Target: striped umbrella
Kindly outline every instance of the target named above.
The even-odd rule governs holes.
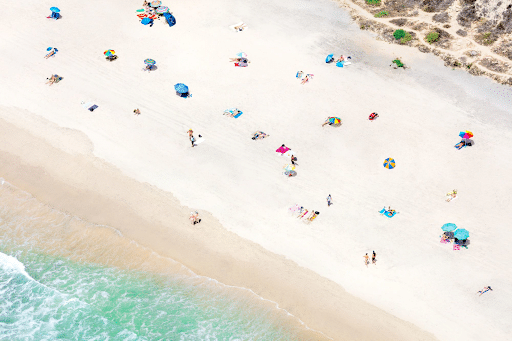
[[[162,6],[158,7],[155,11],[160,14],[167,13],[169,10],[170,9],[166,6]]]
[[[156,64],[156,61],[152,59],[146,59],[145,58],[144,63],[148,65],[152,65]]]
[[[460,131],[459,136],[464,139],[468,139],[472,137],[473,137],[473,133],[469,131],[466,130],[465,132],[461,132]]]
[[[150,4],[151,7],[155,7],[155,8],[160,6],[162,3],[162,2],[158,0],[156,1],[152,1]]]
[[[176,83],[174,87],[177,92],[181,94],[184,94],[188,92],[189,90],[188,86],[182,83]]]
[[[341,118],[337,117],[329,117],[328,119],[331,124],[340,124],[341,122]]]
[[[452,223],[449,223],[445,224],[441,227],[444,232],[452,232],[456,230],[457,228],[458,227],[454,224]]]
[[[469,238],[469,231],[468,231],[465,229],[457,229],[454,233],[454,237],[458,239],[459,240],[464,240],[468,238]]]
[[[109,50],[111,49],[107,50],[104,52],[104,55],[108,57],[108,56],[112,56],[116,53],[115,52],[114,50]]]
[[[393,169],[395,166],[395,160],[391,158],[387,158],[384,163],[385,164],[383,164],[385,168],[389,169]]]

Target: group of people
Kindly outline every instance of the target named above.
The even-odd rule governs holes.
[[[364,261],[366,266],[367,266],[367,268],[370,263],[369,262],[369,257],[367,252],[364,257]],[[372,258],[372,264],[376,265],[376,255],[375,251],[373,251]]]
[[[197,224],[201,222],[201,219],[199,218],[199,214],[196,210],[195,212],[191,212],[189,219],[193,225]]]

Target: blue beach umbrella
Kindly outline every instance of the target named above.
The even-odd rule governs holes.
[[[177,92],[181,94],[185,94],[185,93],[189,92],[189,87],[182,83],[176,83],[174,87]]]
[[[53,12],[59,13],[60,11],[60,9],[56,7],[52,7],[49,9]]]
[[[156,64],[156,61],[152,59],[148,59],[150,58],[146,59],[145,58],[144,63],[148,65],[152,65]]]
[[[468,231],[465,229],[457,229],[454,233],[454,237],[459,240],[464,240],[468,238],[469,236],[469,231]]]
[[[327,63],[331,63],[334,59],[333,54],[329,54],[326,58],[325,62]]]
[[[444,224],[441,228],[444,232],[452,232],[456,230],[457,228],[457,226],[455,224],[451,223],[446,223],[448,224]]]
[[[393,169],[395,166],[395,160],[391,158],[387,158],[384,163],[383,166],[388,169]]]
[[[153,19],[149,18],[143,18],[141,21],[141,22],[143,25],[147,25],[151,23],[152,21],[153,23]]]

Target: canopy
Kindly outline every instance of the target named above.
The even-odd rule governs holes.
[[[467,239],[469,236],[469,231],[468,231],[465,229],[458,229],[454,232],[454,236],[456,239],[463,240]]]
[[[236,56],[240,58],[247,58],[247,54],[245,52],[241,52],[236,55]]]
[[[384,163],[383,166],[388,169],[393,169],[395,166],[395,160],[391,158],[387,158]]]
[[[328,63],[332,62],[334,59],[333,54],[329,54],[326,58],[325,62]]]
[[[158,1],[152,1],[150,4],[151,7],[159,7],[162,3],[163,2],[156,0]]]
[[[52,7],[49,9],[53,12],[59,13],[60,11],[60,9],[56,7]]]
[[[287,172],[295,170],[295,166],[291,164],[289,164],[284,167],[285,172]]]
[[[456,230],[457,228],[457,226],[455,224],[451,223],[446,223],[448,224],[444,224],[441,228],[444,232],[452,232]]]
[[[148,65],[152,65],[156,64],[156,61],[152,59],[148,59],[150,58],[146,59],[145,58],[144,63]]]
[[[331,124],[337,124],[341,123],[341,118],[337,117],[329,117],[328,120]]]
[[[112,56],[116,53],[115,52],[114,50],[109,50],[111,49],[107,50],[104,52],[104,55],[108,56]]]
[[[473,137],[473,133],[469,131],[466,130],[465,132],[460,132],[459,135],[461,138],[468,139],[472,137]]]
[[[143,18],[141,21],[141,22],[143,25],[147,25],[151,23],[152,21],[153,23],[153,19],[149,18],[145,17],[147,18]]]
[[[161,14],[165,13],[169,11],[169,8],[166,6],[161,6],[159,7],[155,10],[156,12]]]
[[[181,94],[188,93],[189,91],[189,87],[182,83],[176,83],[174,87],[177,92]]]

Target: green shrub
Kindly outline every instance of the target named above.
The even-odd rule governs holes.
[[[381,17],[386,16],[390,13],[387,11],[382,11],[374,15],[374,17]]]
[[[439,39],[439,33],[437,32],[431,32],[427,34],[425,38],[426,41],[431,44]]]
[[[382,0],[366,0],[366,3],[369,5],[380,5],[381,1]]]
[[[408,32],[406,32],[404,36],[405,37],[400,38],[400,43],[403,44],[404,44],[412,40],[412,37],[410,33]]]
[[[394,63],[398,66],[396,67],[404,67],[404,64],[398,59],[396,59],[391,62]]]
[[[402,38],[406,35],[406,31],[402,29],[398,29],[393,33],[393,37],[394,36],[396,40],[398,40]]]

